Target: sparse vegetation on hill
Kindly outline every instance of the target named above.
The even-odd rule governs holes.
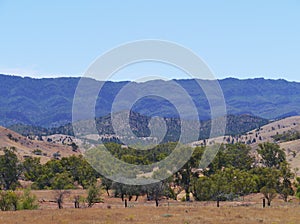
[[[282,142],[293,141],[299,139],[300,139],[300,132],[295,130],[290,130],[281,134],[277,134],[271,137],[276,141]]]
[[[227,122],[225,134],[228,135],[235,135],[242,134],[246,132],[260,127],[268,123],[269,121],[265,119],[250,115],[245,114],[241,115],[228,115],[226,118]],[[32,136],[36,139],[36,136],[47,136],[57,134],[61,134],[65,135],[74,136],[72,124],[68,124],[55,128],[51,128],[47,129],[45,128],[25,125],[17,124],[19,125],[14,125],[9,128],[14,131],[18,132],[24,136]],[[116,136],[113,128],[110,115],[102,117],[96,119],[96,125],[99,135],[103,136],[101,140],[104,142],[110,142],[121,143],[120,138],[126,138],[126,136]],[[148,137],[150,134],[150,130],[148,126],[151,117],[145,116],[131,111],[130,116],[130,121],[131,129],[134,134],[139,137]],[[164,118],[167,128],[167,132],[162,142],[174,142],[178,141],[181,133],[181,120],[177,118]],[[210,120],[206,121],[200,121],[199,139],[206,139],[209,137],[211,125],[211,121]],[[183,121],[188,123],[189,125],[193,127],[194,122],[190,121]],[[194,130],[193,128],[190,130]]]

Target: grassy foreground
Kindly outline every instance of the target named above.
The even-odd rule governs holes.
[[[243,224],[265,223],[276,224],[296,224],[300,223],[300,207],[278,208],[264,208],[266,209],[250,207],[223,207],[219,208],[213,207],[190,207],[186,206],[166,207],[160,207],[158,208],[146,206],[140,206],[142,207],[124,208],[95,208],[77,209],[47,210],[22,211],[10,212],[0,212],[0,223],[10,224],[23,223],[62,224],[76,223],[85,224],[89,224],[104,223],[108,224],[123,223],[152,223],[173,224],[177,223],[184,224],[203,224],[220,224],[218,223]]]

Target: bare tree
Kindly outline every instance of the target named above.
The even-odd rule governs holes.
[[[63,207],[63,201],[65,196],[70,194],[70,192],[65,190],[56,190],[55,193],[55,200],[57,204],[59,209],[62,209]]]

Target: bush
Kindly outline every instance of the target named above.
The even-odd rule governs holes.
[[[88,189],[88,195],[86,199],[88,204],[88,207],[92,207],[95,203],[99,203],[103,201],[102,200],[100,197],[100,188],[98,187],[95,184],[91,185]]]
[[[22,196],[20,198],[18,205],[18,210],[33,210],[38,208],[38,205],[36,196],[31,194],[30,189],[25,189]]]
[[[0,191],[0,209],[3,211],[8,211],[13,210],[13,211],[17,210],[17,206],[19,198],[17,194],[13,191]]]

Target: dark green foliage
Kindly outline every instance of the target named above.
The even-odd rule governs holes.
[[[27,159],[26,157],[23,163],[23,172],[25,179],[25,180],[36,181],[38,178],[42,173],[42,166],[40,163],[40,158],[32,157],[28,157]]]
[[[290,130],[286,132],[285,132],[282,134],[277,134],[271,137],[276,141],[285,142],[300,139],[300,132],[295,130]]]
[[[4,155],[0,155],[0,189],[6,190],[13,189],[13,190],[17,187],[19,183],[18,181],[19,177],[21,174],[22,168],[20,163],[15,153],[15,149],[13,148],[5,148],[1,150],[5,151],[4,152]]]
[[[254,160],[253,156],[250,155],[250,150],[252,149],[248,146],[244,144],[238,143],[234,144],[221,145],[219,150],[211,164],[209,164],[209,169],[205,171],[205,175],[210,175],[223,168],[228,167],[233,167],[242,170],[247,170],[251,169],[252,163],[253,165]]]
[[[72,156],[68,157],[65,157],[60,160],[55,160],[55,159],[48,161],[45,165],[40,165],[38,161],[33,161],[36,159],[29,159],[24,162],[27,168],[25,172],[25,177],[34,181],[33,188],[42,189],[70,189],[75,188],[75,183],[87,188],[92,184],[96,182],[96,180],[99,176],[98,174],[85,159],[81,156]],[[32,164],[31,170],[29,168],[28,163]]]
[[[66,171],[65,171],[61,173],[56,173],[52,180],[51,187],[53,189],[73,189],[74,187],[74,180],[70,173]]]
[[[284,150],[280,149],[279,145],[272,143],[267,142],[259,144],[258,154],[261,156],[261,163],[267,167],[272,167],[279,168],[280,164],[281,163],[286,161],[286,158]]]
[[[139,149],[134,149],[130,147],[124,148],[119,144],[113,143],[106,143],[105,146],[108,151],[114,156],[119,159],[123,161],[131,164],[135,164],[144,165],[154,163],[159,161],[163,159],[169,155],[173,150],[176,147],[177,143],[169,143],[161,144],[153,148],[141,150]]]
[[[286,162],[284,162],[280,164],[279,173],[280,177],[280,181],[278,187],[277,186],[277,191],[281,196],[284,201],[287,202],[288,198],[288,196],[290,196],[294,195],[294,191],[293,189],[291,180],[294,178],[294,174],[292,173],[288,163]]]
[[[192,193],[196,201],[208,201],[213,199],[215,193],[214,191],[213,184],[214,184],[211,178],[204,176],[203,177],[195,178],[192,179],[191,190]]]
[[[119,159],[135,164],[151,164],[171,156],[171,160],[165,160],[158,168],[150,166],[146,172],[152,174],[151,178],[162,181],[156,183],[141,186],[136,184],[128,185],[115,182],[102,176],[96,172],[88,162],[96,164],[101,171],[101,175],[105,173],[112,176],[126,169],[127,178],[134,178],[140,173],[133,167],[126,168],[123,163],[112,163],[110,159],[103,167],[107,155],[99,148],[88,150],[85,159],[81,156],[72,156],[58,160],[53,159],[42,165],[38,158],[26,158],[21,165],[12,149],[4,149],[4,155],[0,155],[1,183],[2,189],[13,189],[18,183],[18,178],[34,181],[32,187],[36,189],[55,189],[57,193],[56,201],[59,208],[62,208],[64,195],[68,193],[67,189],[76,188],[78,184],[89,190],[86,201],[90,207],[95,203],[101,202],[100,195],[100,187],[96,186],[97,178],[101,179],[102,187],[108,192],[112,189],[115,197],[119,197],[123,200],[131,201],[132,199],[137,200],[140,195],[147,195],[148,200],[155,200],[157,207],[161,198],[176,198],[176,193],[184,190],[186,194],[185,200],[189,201],[191,192],[196,200],[216,200],[218,205],[221,200],[233,200],[251,193],[261,192],[270,205],[274,197],[279,194],[284,201],[288,201],[288,197],[294,194],[293,187],[293,181],[294,175],[287,162],[283,151],[278,145],[271,143],[263,143],[257,151],[261,157],[261,161],[254,161],[249,146],[239,143],[235,144],[219,145],[221,149],[217,152],[212,151],[213,146],[192,148],[179,144],[177,148],[175,143],[165,143],[148,150],[138,150],[126,147],[113,143],[107,143],[108,154],[112,155]],[[24,192],[23,196],[19,196],[10,191],[1,191],[0,206],[1,210],[30,209],[35,208],[35,198],[31,196],[29,192]],[[183,167],[171,170],[183,157]],[[206,159],[213,159],[208,167],[201,167]],[[299,185],[296,181],[296,193],[299,197]],[[75,201],[78,208],[79,197]],[[165,178],[164,174],[171,174]]]

